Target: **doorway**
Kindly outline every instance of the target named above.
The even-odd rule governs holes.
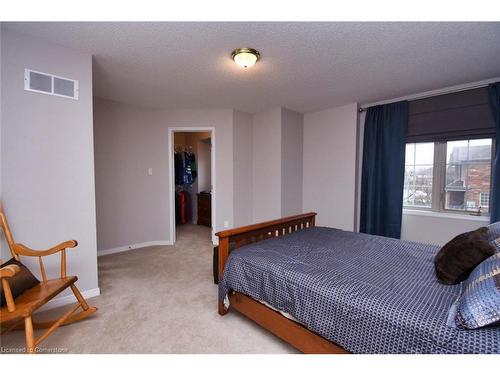
[[[216,244],[215,233],[215,204],[216,200],[215,177],[215,133],[214,128],[205,127],[169,128],[169,155],[170,177],[169,181],[170,197],[170,217],[172,242],[175,243],[179,236],[206,235],[211,242]]]

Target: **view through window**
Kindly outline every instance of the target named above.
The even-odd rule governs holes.
[[[434,155],[434,143],[412,143],[406,145],[405,167],[404,198],[403,202],[404,206],[423,207],[432,208],[433,171]]]
[[[445,143],[410,143],[406,145],[404,190],[403,195],[403,205],[407,208],[419,208],[437,211],[448,210],[466,212],[488,213],[491,182],[491,171],[492,139],[479,139],[475,140],[469,140],[449,141]],[[433,194],[439,195],[433,200]]]
[[[491,155],[492,139],[475,140],[459,141],[447,142],[446,172],[445,201],[445,208],[453,210],[478,211],[479,207],[483,211],[488,212],[487,196],[489,198],[491,171]]]

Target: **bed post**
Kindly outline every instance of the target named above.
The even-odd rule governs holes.
[[[218,270],[218,279],[220,284],[223,274],[225,264],[227,260],[229,252],[229,238],[224,236],[219,236]],[[218,301],[218,311],[220,315],[225,315],[227,311],[226,310],[222,301]]]

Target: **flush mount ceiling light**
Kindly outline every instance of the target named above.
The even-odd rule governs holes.
[[[260,58],[260,53],[256,50],[252,48],[238,48],[233,51],[231,55],[232,59],[234,60],[236,64],[242,68],[248,68],[254,65]]]

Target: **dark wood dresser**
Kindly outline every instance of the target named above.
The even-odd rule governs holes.
[[[211,227],[211,193],[207,192],[202,192],[197,195],[197,203],[198,213],[197,224],[206,226]]]

